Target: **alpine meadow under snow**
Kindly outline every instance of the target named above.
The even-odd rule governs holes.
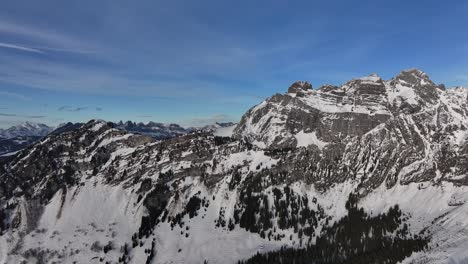
[[[340,86],[326,85],[314,90],[307,81],[294,82],[286,93],[273,95],[246,112],[238,124],[217,124],[211,129],[184,129],[176,125],[116,123],[95,120],[59,133],[52,133],[0,162],[0,262],[5,263],[409,263],[465,263],[468,256],[468,89],[460,87],[448,88],[436,84],[422,71],[410,68],[389,80],[383,80],[376,74],[351,80]]]

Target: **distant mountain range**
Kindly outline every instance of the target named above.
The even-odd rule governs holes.
[[[0,158],[13,155],[18,151],[25,148],[30,145],[34,143],[41,138],[47,135],[55,129],[44,124],[40,124],[29,122],[25,122],[6,129],[0,129]]]
[[[74,130],[82,126],[84,123],[72,123],[70,122],[62,124],[56,127],[52,127],[44,124],[29,122],[25,122],[6,129],[0,129],[0,158],[10,156],[36,142],[43,137],[52,134],[56,135]],[[196,131],[211,131],[217,133],[217,131],[223,136],[232,134],[235,124],[231,122],[213,124],[202,127],[193,127],[185,128],[177,124],[168,124],[153,122],[144,123],[140,122],[138,123],[130,121],[123,122],[121,121],[117,123],[108,122],[110,126],[123,131],[150,136],[158,140],[164,140],[184,135]]]
[[[145,124],[141,122],[137,123],[136,122],[128,121],[124,122],[120,121],[121,122],[115,123],[115,128],[125,131],[133,133],[147,135],[159,140],[168,139],[180,136],[196,131],[216,131],[220,129],[230,128],[234,129],[235,123],[229,122],[217,122],[214,124],[201,127],[191,127],[185,128],[177,124],[168,124],[152,122],[149,122]]]
[[[146,124],[140,122],[140,123],[129,121],[123,122],[121,121],[115,124],[115,128],[129,132],[147,135],[157,139],[166,139],[176,137],[186,134],[190,131],[177,124],[166,124],[153,122],[149,122]]]
[[[47,135],[54,130],[54,127],[51,127],[44,124],[40,124],[31,122],[26,122],[19,124],[6,129],[0,129],[0,138],[7,139],[11,139],[17,137],[33,136],[37,136],[41,137]]]

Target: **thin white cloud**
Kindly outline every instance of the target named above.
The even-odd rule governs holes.
[[[84,43],[82,40],[57,32],[43,29],[28,25],[24,25],[3,20],[0,20],[0,33],[4,33],[23,36],[28,38],[35,43],[43,45],[37,45],[27,47],[23,46],[19,46],[29,51],[36,50],[40,52],[45,50],[80,53],[94,53],[94,49],[89,49],[89,45]]]
[[[54,43],[71,44],[72,40],[68,37],[57,33],[45,30],[41,30],[30,26],[14,23],[7,21],[0,21],[0,32],[12,34],[20,35],[37,39],[50,43]]]
[[[231,122],[237,119],[225,114],[219,113],[220,114],[215,114],[211,116],[203,117],[198,117],[187,120],[185,122],[181,122],[183,125],[191,127],[198,127],[206,125],[210,125],[215,123],[218,122]]]
[[[216,84],[211,82],[187,79],[182,81],[164,81],[144,80],[113,72],[106,69],[94,68],[84,68],[60,62],[45,60],[33,57],[18,58],[10,55],[5,55],[0,58],[9,59],[9,64],[0,64],[0,81],[8,83],[27,86],[33,88],[37,88],[45,90],[81,92],[79,93],[92,94],[146,96],[158,97],[163,100],[184,97],[216,96],[216,92],[220,87]],[[41,64],[41,68],[36,66]]]
[[[35,46],[32,48],[46,51],[51,51],[62,52],[73,53],[90,54],[95,53],[95,51],[93,50],[85,50],[73,49],[59,48],[40,46]]]
[[[27,52],[38,53],[42,54],[43,52],[40,50],[33,48],[28,47],[21,45],[12,44],[1,42],[0,43],[0,48],[2,48],[13,49]]]

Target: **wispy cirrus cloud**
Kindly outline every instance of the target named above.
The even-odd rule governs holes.
[[[0,42],[0,48],[10,49],[39,54],[45,54],[47,51],[56,52],[76,53],[89,54],[94,53],[94,51],[88,50],[79,50],[62,48],[58,48],[42,46],[32,46],[20,44],[16,44],[3,42]]]
[[[89,45],[80,39],[61,33],[54,31],[36,27],[35,26],[12,22],[13,21],[0,20],[0,33],[6,33],[12,35],[22,36],[28,38],[32,43],[36,43],[38,45],[17,45],[9,43],[2,43],[4,48],[9,48],[38,53],[43,53],[45,50],[67,52],[84,53],[94,53],[94,49],[84,48]]]
[[[27,118],[38,119],[46,118],[48,116],[42,115],[25,115],[27,116],[23,116]]]
[[[67,105],[66,105],[59,107],[58,110],[59,111],[76,112],[79,112],[85,110],[89,109],[87,108],[89,107],[74,107]]]
[[[63,105],[56,110],[60,111],[73,112],[78,112],[93,109],[96,111],[103,111],[103,108],[101,107],[97,107],[91,108],[89,107],[77,106]]]
[[[89,108],[87,107],[77,107],[75,108],[70,110],[70,111],[75,112],[84,111],[82,110],[86,110]]]
[[[73,42],[70,38],[58,33],[47,30],[42,30],[29,25],[27,25],[11,22],[13,21],[0,20],[0,32],[5,33],[21,35],[36,38],[44,41],[58,43],[63,43],[65,44]]]
[[[183,79],[173,80],[168,79],[158,80],[148,80],[137,78],[121,73],[113,73],[105,69],[90,67],[91,68],[78,67],[75,65],[54,61],[40,60],[37,58],[11,58],[11,56],[5,56],[6,59],[12,59],[10,65],[0,64],[0,81],[45,90],[63,91],[68,92],[72,91],[84,94],[111,95],[149,96],[163,100],[184,97],[197,97],[215,94],[219,89],[219,85],[210,81]],[[41,65],[40,69],[36,65]]]
[[[37,53],[41,54],[44,53],[40,50],[33,48],[22,45],[12,44],[8,43],[0,42],[0,48],[4,48],[18,50],[28,52]]]

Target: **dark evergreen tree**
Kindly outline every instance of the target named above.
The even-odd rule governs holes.
[[[366,214],[362,208],[358,208],[357,203],[358,199],[356,195],[351,194],[346,204],[347,215],[329,227],[325,227],[321,235],[316,241],[315,245],[309,245],[304,248],[281,248],[280,250],[256,255],[245,261],[239,261],[240,264],[265,263],[291,264],[306,263],[314,264],[355,263],[375,263],[390,264],[399,262],[408,257],[414,252],[426,249],[429,239],[421,235],[411,235],[408,230],[408,226],[402,222],[404,218],[397,204],[387,212],[376,216],[370,216]],[[396,233],[396,236],[386,235]]]

